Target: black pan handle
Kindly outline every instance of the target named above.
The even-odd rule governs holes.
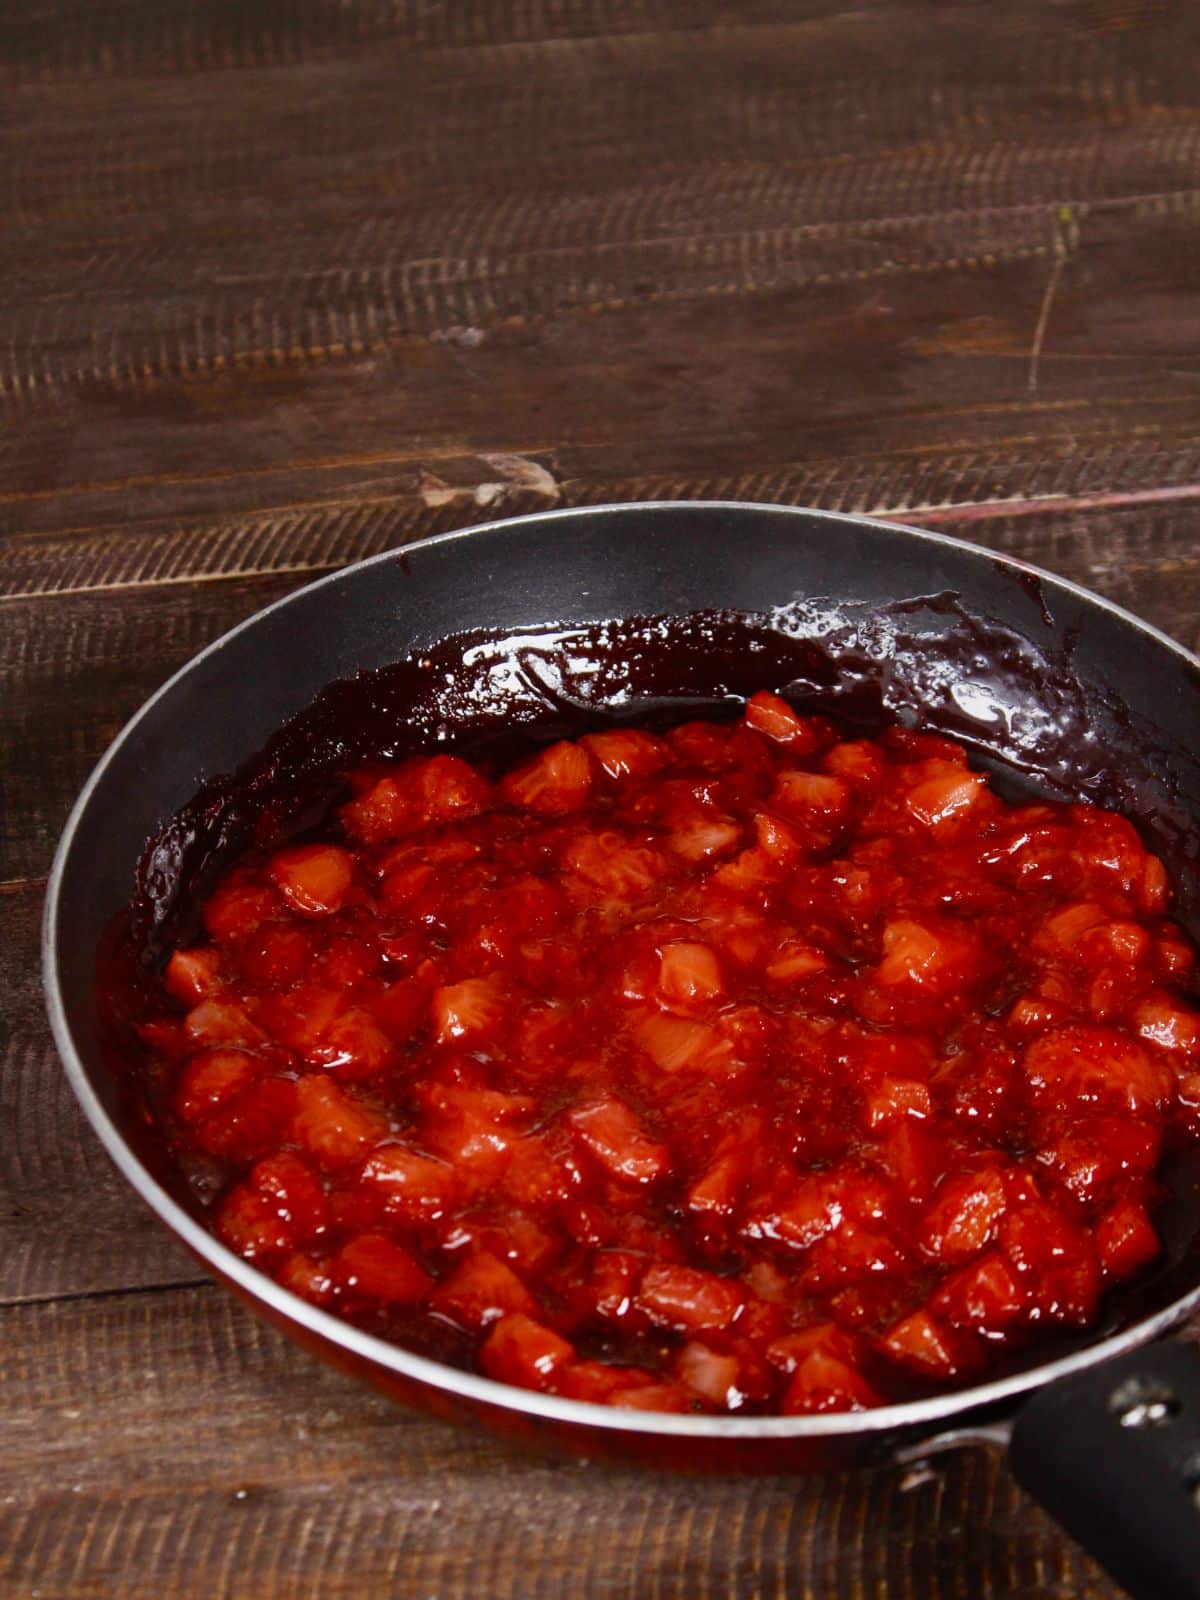
[[[1018,1481],[1136,1600],[1200,1600],[1200,1351],[1174,1341],[1152,1345],[1045,1386],[1023,1407],[1014,1424],[1009,1457]]]

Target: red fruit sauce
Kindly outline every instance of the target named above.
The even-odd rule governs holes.
[[[230,1247],[300,1296],[370,1330],[513,1384],[606,1404],[654,1410],[798,1414],[863,1408],[978,1379],[1034,1340],[1094,1323],[1104,1289],[1145,1269],[1161,1253],[1154,1217],[1163,1144],[1200,1133],[1200,1015],[1186,998],[1195,952],[1168,912],[1167,874],[1126,820],[1090,805],[1002,802],[951,739],[896,729],[876,739],[842,739],[832,723],[758,692],[737,723],[690,722],[661,733],[622,728],[557,743],[500,776],[454,755],[420,756],[347,774],[352,797],[304,844],[250,849],[204,900],[200,941],[175,949],[137,1028],[173,1155],[210,1194],[212,1227]]]

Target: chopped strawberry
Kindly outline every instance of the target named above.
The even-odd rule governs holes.
[[[592,899],[596,890],[616,901],[638,902],[658,882],[662,874],[662,861],[657,851],[645,846],[628,843],[625,836],[614,831],[606,830],[577,836],[564,853],[564,863],[587,887],[587,898]]]
[[[307,916],[328,916],[338,911],[344,903],[353,884],[354,864],[348,852],[336,846],[313,844],[290,848],[276,853],[269,864],[270,876],[283,897],[293,909]]]
[[[886,1355],[926,1376],[942,1381],[949,1381],[967,1376],[980,1365],[981,1354],[967,1333],[958,1331],[939,1321],[929,1311],[919,1310],[903,1318],[881,1340],[881,1349]]]
[[[1133,1010],[1133,1025],[1140,1038],[1150,1044],[1168,1051],[1179,1052],[1188,1057],[1200,1057],[1200,1012],[1162,990],[1154,990]]]
[[[658,1390],[651,1374],[640,1369],[597,1361],[574,1362],[557,1370],[555,1387],[557,1392],[568,1398],[603,1404],[612,1403],[614,1394],[628,1393],[638,1386]]]
[[[485,1250],[477,1250],[458,1266],[433,1292],[430,1303],[434,1310],[465,1328],[481,1329],[508,1315],[520,1314],[536,1320],[540,1312],[534,1298],[515,1272],[504,1262]]]
[[[435,1040],[440,1044],[455,1042],[469,1036],[485,1035],[496,1028],[505,1011],[505,984],[501,978],[493,976],[482,978],[470,978],[436,989],[431,1000]]]
[[[164,972],[164,986],[173,997],[189,1007],[194,1007],[219,992],[221,985],[219,952],[210,947],[198,947],[190,950],[175,950]]]
[[[280,912],[279,897],[269,885],[235,877],[215,891],[204,904],[201,915],[206,931],[218,945],[236,945],[249,939],[268,921]]]
[[[707,1024],[666,1015],[651,1016],[639,1022],[633,1030],[637,1044],[659,1068],[668,1073],[674,1073],[686,1067],[710,1069],[719,1066],[730,1058],[732,1051],[729,1042],[721,1039],[715,1028]]]
[[[358,1160],[388,1132],[385,1120],[356,1099],[353,1094],[322,1074],[313,1074],[300,1079],[296,1086],[297,1106],[291,1132],[297,1143],[325,1169],[335,1170]]]
[[[1118,1201],[1098,1219],[1094,1232],[1095,1245],[1104,1274],[1108,1278],[1118,1280],[1131,1277],[1159,1256],[1163,1247],[1144,1206],[1132,1200],[1124,1199]]]
[[[414,774],[421,820],[427,825],[451,823],[478,816],[488,809],[493,802],[491,787],[481,773],[460,757],[442,753],[417,764]]]
[[[745,718],[747,725],[774,742],[786,747],[793,756],[803,756],[812,753],[823,742],[815,725],[808,719],[802,718],[782,697],[767,691],[759,691],[751,695],[746,705]]]
[[[260,1160],[249,1173],[249,1185],[275,1212],[288,1227],[293,1243],[302,1247],[312,1244],[326,1232],[329,1224],[329,1206],[324,1188],[312,1170],[296,1155],[283,1151]]]
[[[1100,1291],[1100,1270],[1092,1240],[1087,1231],[1044,1202],[1029,1200],[1010,1209],[1000,1226],[1000,1247],[1020,1275],[1030,1284],[1037,1301],[1037,1314],[1040,1319],[1085,1328],[1094,1316]]]
[[[405,1145],[391,1144],[377,1147],[364,1163],[360,1178],[361,1183],[380,1189],[386,1214],[413,1226],[434,1221],[448,1213],[461,1195],[461,1182],[453,1167],[446,1162],[421,1154]]]
[[[729,818],[704,813],[680,824],[668,836],[667,843],[671,850],[688,861],[698,862],[727,853],[741,842],[743,836],[741,827]]]
[[[682,1331],[720,1330],[728,1327],[745,1303],[745,1293],[734,1281],[686,1266],[660,1265],[647,1268],[642,1276],[637,1295],[639,1305],[656,1323]]]
[[[237,1185],[228,1193],[217,1212],[216,1227],[218,1235],[228,1247],[247,1260],[260,1264],[283,1256],[294,1248],[292,1229],[270,1200],[247,1185]]]
[[[928,1085],[918,1080],[885,1076],[880,1078],[869,1092],[866,1102],[867,1124],[873,1129],[884,1127],[898,1119],[907,1117],[926,1118],[932,1113],[932,1100]]]
[[[634,1114],[619,1100],[609,1098],[591,1102],[570,1112],[566,1119],[592,1156],[614,1177],[641,1184],[651,1184],[667,1170],[671,1155],[667,1147],[647,1136]]]
[[[335,1286],[327,1264],[301,1252],[294,1252],[286,1257],[277,1268],[275,1274],[277,1280],[282,1286],[310,1303],[323,1308],[328,1307],[334,1298]]]
[[[791,939],[781,946],[776,956],[765,968],[765,976],[774,983],[784,985],[802,982],[830,968],[830,958],[822,951],[801,941]]]
[[[949,1176],[942,1183],[933,1204],[925,1214],[921,1235],[923,1248],[942,1263],[952,1264],[966,1261],[983,1250],[993,1240],[1008,1203],[1003,1174],[992,1166],[979,1171]]]
[[[185,1122],[196,1124],[206,1119],[223,1106],[227,1105],[247,1088],[260,1070],[260,1063],[248,1053],[234,1049],[217,1049],[195,1056],[184,1069],[177,1084],[173,1102],[175,1111]]]
[[[927,779],[909,790],[905,798],[906,809],[916,822],[942,836],[958,828],[970,818],[986,788],[986,778],[980,774],[965,772],[957,768],[950,773]]]
[[[547,748],[531,761],[509,774],[500,785],[502,795],[508,803],[541,816],[563,816],[584,809],[591,796],[593,770],[587,752],[578,745],[561,741]]]
[[[425,1299],[432,1285],[430,1277],[412,1256],[384,1234],[368,1233],[349,1240],[341,1249],[331,1264],[334,1280],[345,1294],[391,1305],[415,1306]]]
[[[609,1397],[607,1403],[613,1406],[629,1409],[650,1411],[683,1413],[693,1409],[692,1396],[681,1384],[639,1384],[635,1386],[615,1391]]]
[[[309,1059],[324,1066],[342,1081],[360,1081],[378,1075],[395,1059],[395,1048],[391,1039],[366,1010],[355,1007],[335,1018],[323,1034],[321,1045],[309,1055]]]
[[[797,770],[781,773],[770,798],[772,807],[783,812],[785,817],[793,817],[800,821],[820,824],[827,827],[840,825],[848,812],[851,792],[845,780],[828,773],[813,773]]]
[[[495,1323],[480,1349],[479,1358],[482,1369],[490,1377],[522,1387],[540,1389],[552,1388],[557,1373],[575,1358],[574,1346],[551,1330],[521,1312],[502,1317]]]
[[[589,752],[603,772],[614,781],[646,777],[658,771],[672,760],[670,751],[663,741],[646,732],[630,729],[618,729],[588,735],[580,740],[580,745]]]
[[[667,1004],[687,1009],[705,1004],[721,996],[724,990],[719,962],[711,947],[703,943],[691,941],[673,941],[663,945],[658,980],[658,993]]]
[[[1066,1108],[1091,1104],[1119,1107],[1134,1116],[1165,1108],[1174,1086],[1170,1067],[1116,1028],[1082,1025],[1057,1029],[1033,1041],[1024,1052],[1024,1075],[1035,1104]]]
[[[1030,1303],[1029,1295],[1010,1263],[998,1250],[990,1250],[946,1280],[935,1296],[936,1309],[955,1324],[993,1334],[1005,1331],[1026,1316]]]
[[[235,1045],[252,1046],[263,1038],[262,1029],[250,1019],[243,1007],[228,1001],[205,999],[189,1011],[184,1024],[185,1030],[193,1045]]]
[[[783,1415],[815,1414],[836,1411],[863,1411],[882,1404],[882,1398],[856,1367],[823,1348],[817,1346],[798,1365],[782,1400],[781,1411]]]
[[[743,1397],[739,1388],[739,1364],[735,1355],[714,1349],[700,1341],[690,1340],[681,1347],[674,1361],[675,1374],[686,1387],[717,1408],[723,1410],[737,1410],[742,1403]]]

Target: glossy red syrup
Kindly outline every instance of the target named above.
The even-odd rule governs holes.
[[[500,777],[451,754],[415,758],[348,774],[353,796],[309,842],[246,854],[202,904],[203,937],[171,955],[141,1035],[173,1154],[210,1192],[212,1227],[230,1247],[298,1295],[365,1327],[510,1383],[601,1403],[657,1410],[796,1414],[862,1408],[977,1379],[1031,1341],[1094,1322],[1105,1287],[1139,1273],[1158,1257],[1156,1169],[1165,1143],[1200,1132],[1200,1016],[1186,997],[1195,952],[1169,915],[1168,876],[1125,819],[1088,805],[1005,804],[949,738],[894,729],[877,740],[840,738],[833,724],[759,692],[736,723],[691,722],[661,734],[623,728],[558,743]]]

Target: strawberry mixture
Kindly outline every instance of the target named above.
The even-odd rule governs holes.
[[[508,1383],[604,1404],[653,1410],[800,1414],[866,1408],[980,1378],[1030,1341],[1093,1323],[1105,1287],[1143,1271],[1159,1256],[1156,1170],[1165,1144],[1200,1133],[1200,1015],[1186,997],[1195,952],[1168,914],[1168,877],[1125,819],[1085,805],[1005,804],[951,740],[902,730],[855,740],[761,692],[736,723],[688,723],[661,734],[621,728],[555,744],[502,776],[447,754],[348,773],[348,800],[310,842],[246,855],[202,905],[203,938],[170,956],[155,1012],[138,1029],[173,1150],[210,1199],[214,1231],[234,1250],[299,1296],[373,1331]]]

